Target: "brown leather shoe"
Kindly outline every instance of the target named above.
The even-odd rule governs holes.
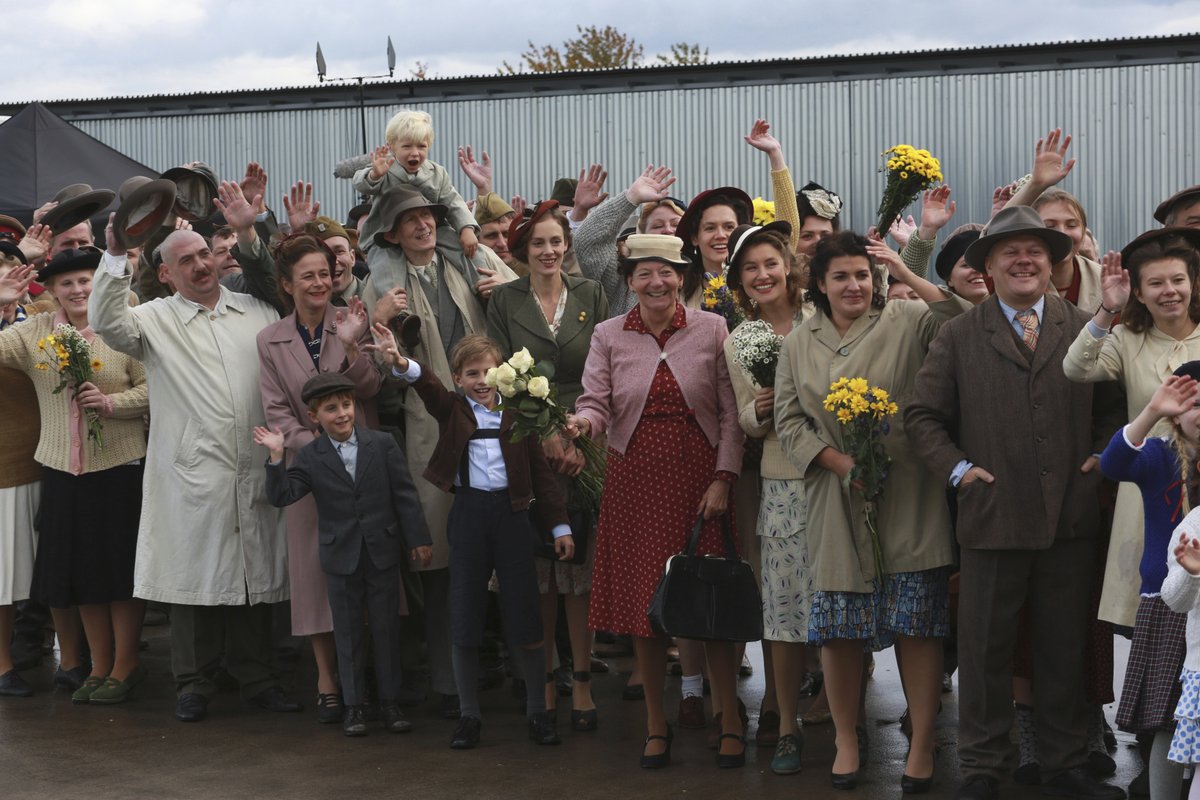
[[[678,715],[678,724],[681,728],[696,729],[704,729],[707,725],[707,718],[702,697],[696,696],[689,696],[683,698],[680,703]]]

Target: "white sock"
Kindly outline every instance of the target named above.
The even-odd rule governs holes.
[[[698,674],[691,676],[683,676],[681,682],[681,690],[683,698],[692,697],[702,697],[703,693],[703,674]]]

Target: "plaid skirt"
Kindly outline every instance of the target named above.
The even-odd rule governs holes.
[[[1174,713],[1180,697],[1180,677],[1186,653],[1186,614],[1175,613],[1157,596],[1142,596],[1138,606],[1130,651],[1116,721],[1121,730],[1134,733],[1172,730],[1174,726]]]

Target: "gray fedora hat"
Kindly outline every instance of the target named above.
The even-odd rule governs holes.
[[[94,189],[87,183],[79,183],[66,186],[58,192],[53,199],[58,204],[44,215],[40,222],[49,228],[54,235],[62,233],[99,214],[109,207],[116,195],[113,191],[104,189]]]
[[[390,232],[401,215],[408,211],[421,208],[427,208],[431,210],[438,225],[442,224],[448,212],[447,206],[430,202],[418,190],[403,186],[389,191],[383,198],[380,213],[381,230],[375,234],[375,244],[382,247],[395,247],[394,243],[387,240],[384,236]]]
[[[986,258],[993,246],[1003,239],[1019,236],[1036,236],[1045,242],[1050,252],[1051,264],[1059,263],[1071,253],[1072,241],[1066,234],[1046,227],[1038,214],[1032,207],[1019,205],[1006,207],[996,214],[981,232],[979,238],[967,247],[963,256],[968,265],[981,272],[985,271]]]
[[[115,214],[113,228],[119,244],[128,249],[142,245],[155,234],[172,212],[177,196],[176,183],[166,179],[152,179],[142,176],[136,176],[124,182],[119,191],[121,202]]]

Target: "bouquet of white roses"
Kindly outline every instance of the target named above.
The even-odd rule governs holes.
[[[776,334],[770,324],[764,320],[755,320],[741,324],[733,334],[734,353],[738,364],[750,374],[756,384],[761,388],[773,388],[778,360],[783,337]]]
[[[527,348],[522,348],[506,361],[488,371],[485,378],[487,384],[497,389],[500,397],[497,407],[501,410],[512,410],[514,418],[511,441],[519,441],[530,435],[536,435],[540,441],[561,433],[566,424],[566,410],[556,402],[556,392],[549,380],[553,375],[553,365],[537,366]],[[589,437],[580,436],[572,442],[584,454],[585,468],[574,479],[576,487],[594,508],[598,508],[604,479],[604,452]]]

